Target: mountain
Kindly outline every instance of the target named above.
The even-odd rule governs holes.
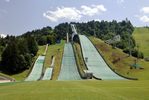
[[[7,36],[3,34],[0,34],[1,39],[2,37],[5,38]]]

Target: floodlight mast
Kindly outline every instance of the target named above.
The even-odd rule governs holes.
[[[114,38],[115,36],[115,21],[113,19],[114,25]],[[116,43],[115,46],[116,48]]]
[[[129,43],[129,49],[130,53],[129,56],[131,57],[132,56],[131,53],[131,48],[130,37],[130,33],[129,26],[129,22],[127,18],[126,17],[126,22],[128,26],[128,31]]]
[[[96,37],[95,28],[95,19],[94,22],[94,37]]]
[[[138,60],[139,58],[139,45],[137,45],[138,51]]]

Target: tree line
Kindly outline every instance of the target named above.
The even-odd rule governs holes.
[[[29,31],[20,36],[17,37],[22,37],[20,38],[25,37],[28,35],[31,35],[35,37],[38,44],[39,45],[46,45],[44,44],[49,43],[51,46],[51,44],[55,44],[57,39],[60,40],[62,39],[61,34],[60,32],[53,32],[52,28],[49,26],[45,27],[41,28],[43,29],[32,30],[34,31]]]
[[[11,72],[18,72],[18,71],[26,69],[31,67],[32,60],[31,58],[31,54],[34,55],[36,55],[38,50],[38,46],[36,41],[34,37],[30,35],[24,38],[21,38],[19,39],[14,36],[9,37],[8,35],[5,39],[5,44],[7,39],[8,40],[9,40],[4,49],[4,50],[1,55],[2,59],[1,63],[2,67],[0,68],[5,69],[6,69],[10,71]]]
[[[83,34],[89,36],[94,36],[94,25],[95,23],[95,36],[100,39],[104,41],[109,39],[113,37],[114,37],[114,28],[115,30],[115,35],[120,35],[121,37],[121,41],[115,45],[117,46],[117,47],[124,50],[125,53],[129,53],[128,50],[129,52],[128,46],[129,48],[129,44],[128,31],[130,34],[130,39],[132,51],[133,52],[132,55],[136,57],[137,57],[136,54],[137,56],[136,44],[135,40],[132,35],[132,34],[134,30],[134,28],[130,21],[127,24],[125,20],[120,21],[122,22],[116,22],[118,21],[114,20],[110,22],[102,20],[101,22],[97,21],[94,23],[94,21],[90,21],[86,23],[72,22],[71,21],[68,25],[67,21],[66,23],[62,23],[57,26],[54,28],[54,32],[60,32],[62,36],[62,39],[66,39],[66,33],[68,32],[70,33],[70,37],[71,39],[71,35],[72,31],[70,25],[70,24],[74,24],[76,25],[78,34]],[[144,58],[144,56],[142,52],[140,52],[140,58]]]
[[[49,26],[41,28],[43,29],[38,29],[30,31],[27,32],[21,35],[16,37],[7,35],[7,37],[5,38],[0,38],[0,52],[2,59],[1,63],[2,63],[3,68],[10,70],[8,71],[16,72],[20,70],[23,70],[30,67],[32,62],[31,55],[31,54],[36,55],[38,50],[38,45],[45,45],[46,43],[55,44],[55,43],[57,39],[59,40],[63,39],[64,41],[66,38],[66,33],[68,32],[70,37],[69,38],[71,39],[72,30],[70,24],[75,24],[77,28],[77,32],[80,34],[83,34],[89,36],[94,36],[94,24],[95,24],[95,28],[96,32],[95,36],[100,39],[104,41],[114,37],[114,26],[115,28],[115,34],[121,36],[121,41],[115,45],[119,48],[123,49],[123,52],[128,53],[129,53],[128,30],[130,33],[130,39],[132,51],[132,55],[136,57],[138,53],[136,47],[135,40],[132,35],[134,28],[130,21],[128,22],[130,23],[126,23],[126,21],[116,22],[118,21],[114,20],[112,22],[108,22],[103,20],[100,22],[97,21],[94,23],[94,21],[90,21],[86,23],[71,22],[69,23],[62,23],[58,25],[53,29]],[[144,56],[142,52],[140,52],[140,58],[144,58]]]

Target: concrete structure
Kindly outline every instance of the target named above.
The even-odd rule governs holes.
[[[115,44],[119,42],[120,42],[120,35],[116,35],[116,36],[104,42],[106,43],[112,45],[110,44]]]
[[[66,36],[67,40],[66,42],[69,43],[69,34],[67,32]]]
[[[72,32],[73,32],[72,35],[72,41],[74,36],[74,35],[78,34],[77,31],[76,25],[75,24],[71,24]]]

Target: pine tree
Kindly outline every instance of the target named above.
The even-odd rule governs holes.
[[[20,66],[19,65],[19,56],[17,44],[14,42],[13,42],[9,43],[9,44],[5,50],[2,55],[2,65],[5,69],[9,69],[8,70],[13,72],[17,72]]]

